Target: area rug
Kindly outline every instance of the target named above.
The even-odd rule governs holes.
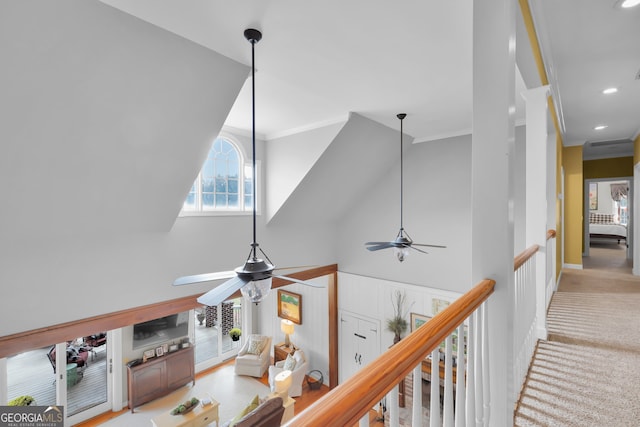
[[[240,376],[235,374],[233,364],[221,368],[207,375],[197,379],[195,386],[190,384],[179,389],[168,395],[136,408],[133,414],[129,411],[100,425],[111,427],[149,427],[151,424],[150,420],[156,416],[169,411],[180,403],[192,397],[203,398],[211,397],[219,402],[219,416],[221,424],[234,417],[257,395],[262,398],[270,393],[269,388],[257,379],[249,376]]]

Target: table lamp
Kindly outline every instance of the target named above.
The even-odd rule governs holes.
[[[291,321],[286,319],[282,319],[281,322],[281,330],[285,335],[285,346],[290,348],[291,347],[292,347],[290,340],[290,335],[294,333],[294,323]]]
[[[292,371],[288,370],[283,370],[275,376],[275,393],[280,396],[285,402],[288,396],[288,391],[292,384]]]

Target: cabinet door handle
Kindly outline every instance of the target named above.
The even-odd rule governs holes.
[[[361,362],[361,355],[359,355],[358,358],[358,362],[361,366],[362,363]]]
[[[354,359],[355,363],[358,363],[358,355],[356,352],[355,355]]]
[[[354,333],[355,336],[360,338],[362,339],[366,339],[366,336],[361,335],[356,333]]]

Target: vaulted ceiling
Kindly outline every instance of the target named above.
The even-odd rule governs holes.
[[[321,124],[332,123],[349,112],[355,112],[392,128],[396,126],[395,113],[408,112],[404,130],[418,142],[471,132],[472,15],[474,4],[471,0],[432,2],[413,0],[397,3],[379,0],[300,2],[293,0],[258,0],[238,2],[149,0],[103,0],[109,4],[246,64],[250,64],[250,48],[242,33],[247,26],[261,29],[265,38],[256,46],[257,78],[257,129],[267,140]],[[632,140],[640,128],[640,80],[636,79],[640,66],[640,52],[636,41],[640,39],[640,7],[622,10],[618,0],[571,0],[561,1],[524,0],[519,3],[528,5],[540,45],[565,145],[580,145],[590,141]],[[517,90],[540,85],[540,78],[531,57],[522,14],[518,7],[518,66],[523,79],[517,78]],[[242,129],[249,129],[250,93],[246,84],[226,120],[227,125]],[[616,95],[603,96],[601,91],[608,87],[620,88]],[[521,99],[517,95],[518,119],[522,119],[524,112]],[[609,127],[599,131],[593,129],[600,123]]]

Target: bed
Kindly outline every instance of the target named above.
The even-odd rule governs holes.
[[[617,240],[618,244],[623,240],[626,244],[627,232],[627,226],[614,221],[614,215],[612,214],[590,213],[589,220],[589,231],[590,239],[610,239]]]

